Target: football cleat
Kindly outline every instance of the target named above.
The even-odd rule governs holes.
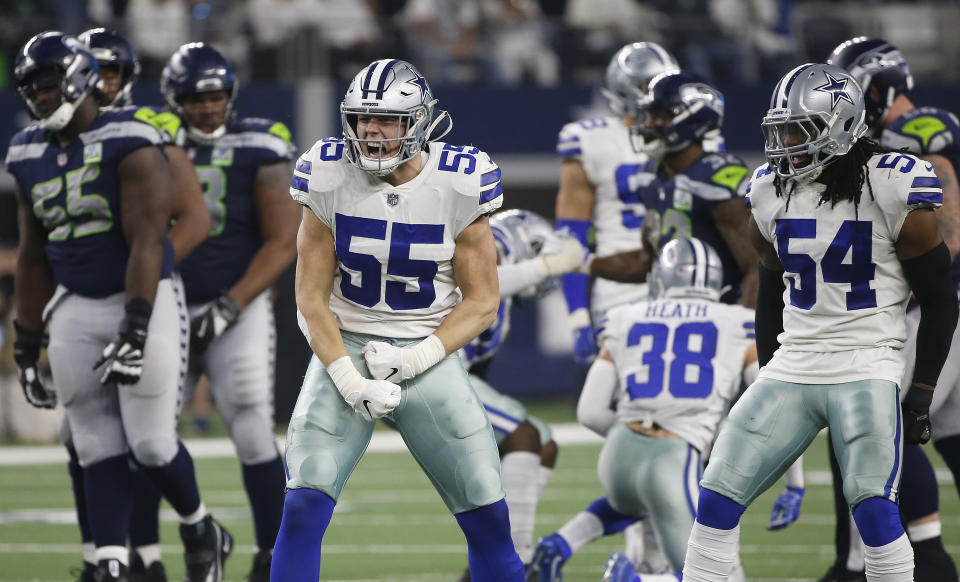
[[[251,571],[248,575],[247,582],[270,582],[270,573],[272,561],[272,552],[268,550],[261,550],[254,555]]]
[[[151,563],[149,567],[145,566],[139,554],[135,551],[131,551],[130,554],[129,574],[128,575],[130,582],[167,582],[166,572],[162,562],[158,560]]]
[[[94,582],[94,573],[97,567],[95,564],[84,561],[82,568],[71,568],[68,574],[77,581],[75,582]]]
[[[851,571],[839,564],[835,563],[831,567],[817,582],[866,582],[866,577],[864,572],[859,572]]]
[[[93,580],[96,582],[129,582],[127,566],[123,564],[117,559],[104,559],[99,561],[93,574]]]
[[[568,543],[558,534],[554,533],[538,540],[531,562],[530,571],[538,574],[531,579],[539,582],[562,582],[561,568],[571,554]]]
[[[224,574],[224,564],[233,549],[233,539],[231,534],[208,513],[200,522],[190,525],[180,524],[180,535],[184,545],[184,556],[186,567],[184,582],[222,582]]]
[[[603,582],[633,582],[637,577],[636,571],[633,565],[627,557],[622,553],[618,552],[610,555],[605,565],[604,573],[602,579]]]

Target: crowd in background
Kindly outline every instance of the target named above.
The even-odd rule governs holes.
[[[910,54],[920,76],[952,80],[957,74],[954,63],[960,42],[944,31],[941,11],[955,8],[948,2],[893,2],[865,1],[832,3],[786,0],[85,0],[1,0],[0,5],[0,52],[7,65],[0,73],[0,87],[9,85],[11,62],[31,31],[54,28],[76,33],[92,26],[107,26],[122,32],[131,40],[143,61],[145,80],[157,79],[164,60],[182,43],[203,40],[217,46],[239,69],[242,81],[292,83],[306,76],[321,76],[344,80],[369,61],[387,55],[411,60],[436,84],[459,83],[557,85],[566,82],[596,83],[613,51],[628,41],[656,40],[677,56],[685,67],[716,83],[775,81],[785,67],[801,58],[819,61],[835,43],[856,33],[883,34]],[[862,10],[882,3],[884,10]]]

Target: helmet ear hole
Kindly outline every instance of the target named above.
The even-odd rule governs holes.
[[[851,128],[854,122],[854,118],[853,117],[849,117],[845,122],[843,127],[845,131],[849,131]]]

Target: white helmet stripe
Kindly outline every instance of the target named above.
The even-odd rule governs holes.
[[[775,98],[770,108],[779,107],[786,107],[790,89],[797,78],[803,71],[813,64],[807,63],[794,68],[791,72],[784,76],[778,84],[775,93]]]
[[[695,265],[693,285],[696,287],[706,287],[707,279],[707,270],[708,266],[707,253],[702,242],[698,239],[687,239],[694,251],[695,259]]]

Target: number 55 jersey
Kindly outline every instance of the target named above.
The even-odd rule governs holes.
[[[421,154],[423,167],[417,177],[396,187],[352,165],[343,155],[344,141],[330,138],[316,142],[297,162],[289,191],[294,199],[308,207],[333,233],[338,263],[329,305],[343,330],[393,338],[419,338],[431,334],[460,300],[452,261],[458,235],[473,222],[502,206],[501,171],[485,153],[475,148],[434,142]]]
[[[781,197],[776,193],[773,174],[765,165],[755,171],[746,197],[761,235],[773,245],[784,269],[783,330],[778,339],[781,344],[770,363],[761,370],[759,377],[808,384],[830,384],[878,378],[900,384],[904,363],[902,349],[906,336],[904,312],[910,291],[894,247],[908,213],[919,208],[938,208],[943,200],[940,185],[931,165],[909,154],[895,152],[873,156],[867,163],[867,175],[857,207],[851,201],[821,202],[824,185],[818,182],[783,186]]]

